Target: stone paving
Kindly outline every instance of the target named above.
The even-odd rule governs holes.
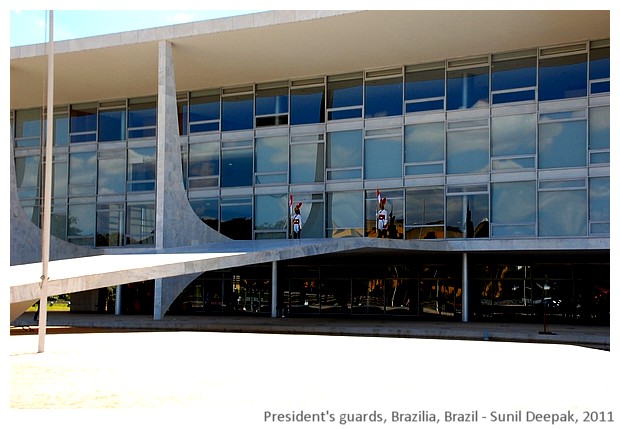
[[[470,341],[348,336],[265,334],[184,331],[130,332],[47,334],[44,353],[37,353],[37,335],[10,335],[9,340],[9,418],[21,425],[40,424],[46,427],[129,427],[129,419],[139,419],[140,427],[171,428],[182,424],[197,427],[236,428],[261,426],[296,427],[300,424],[265,422],[265,411],[293,415],[302,411],[318,416],[380,413],[386,421],[393,412],[414,413],[425,410],[443,417],[445,410],[479,410],[487,415],[494,410],[534,409],[543,412],[571,409],[579,413],[585,409],[612,410],[617,404],[611,352],[567,345],[482,341]],[[341,426],[335,422],[304,423],[303,427]]]

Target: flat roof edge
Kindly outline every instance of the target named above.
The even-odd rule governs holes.
[[[279,25],[332,17],[346,14],[362,12],[359,10],[276,10],[249,14],[155,27],[73,39],[54,41],[54,53],[59,54],[145,43],[150,43],[189,37]],[[10,59],[12,60],[43,56],[47,54],[47,42],[28,45],[10,47]]]

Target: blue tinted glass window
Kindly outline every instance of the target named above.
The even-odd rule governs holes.
[[[188,169],[188,177],[192,178],[197,177],[206,177],[219,175],[219,142],[211,142],[209,143],[194,143],[189,146]]]
[[[59,114],[54,114],[54,146],[67,146],[69,139],[69,119],[68,114],[64,113]]]
[[[411,125],[405,127],[405,162],[421,162],[444,161],[444,122],[438,123],[434,123]]]
[[[133,139],[150,137],[154,137],[156,134],[156,129],[157,128],[153,127],[152,128],[140,129],[129,130],[128,134],[128,138]]]
[[[81,152],[79,153],[71,153],[69,160],[69,183],[70,195],[94,195],[97,176],[97,156],[95,152]]]
[[[541,59],[539,66],[539,100],[542,101],[586,96],[587,92],[587,58],[586,54],[579,54],[570,56],[546,59]]]
[[[589,145],[590,149],[610,149],[610,106],[602,106],[600,107],[595,107],[590,109],[589,126]]]
[[[98,160],[98,179],[97,183],[98,189],[98,194],[122,194],[125,192],[126,174],[126,165],[124,153],[115,153],[113,157]]]
[[[129,181],[153,181],[153,186],[156,178],[156,148],[152,147],[148,147],[146,148],[141,148],[129,149],[128,174]]]
[[[489,102],[489,67],[480,67],[476,68],[463,70],[457,70],[448,72],[448,95],[447,106],[448,110],[463,109],[488,106]]]
[[[239,240],[251,240],[253,227],[252,222],[252,205],[251,200],[246,203],[226,204],[222,200],[221,213],[221,217],[220,232],[224,235],[232,239]]]
[[[361,130],[353,130],[349,131],[333,132],[328,134],[327,149],[327,168],[333,168],[362,167],[362,134]]]
[[[189,117],[190,123],[194,122],[214,120],[219,120],[220,116],[220,99],[219,95],[210,95],[212,96],[192,97],[190,101],[190,115]]]
[[[317,143],[313,144],[301,144],[291,145],[290,150],[290,183],[307,183],[322,182],[324,177],[324,154],[323,156],[324,146],[322,143]]]
[[[257,89],[256,96],[256,127],[275,126],[288,124],[288,86],[284,87]]]
[[[365,118],[402,115],[403,93],[403,82],[401,77],[393,78],[374,81],[366,81]]]
[[[493,157],[523,155],[534,155],[536,151],[536,114],[529,114],[527,115],[498,116],[492,118],[491,127],[491,144],[492,148],[491,152]]]
[[[257,138],[255,151],[256,153],[256,166],[255,168],[257,173],[286,171],[288,168],[288,136],[280,136],[278,137],[273,137]]]
[[[177,102],[177,109],[178,123],[179,135],[187,135],[188,131],[188,126],[189,108],[187,102],[182,100],[182,101]]]
[[[329,117],[330,120],[353,119],[356,118],[360,118],[362,115],[362,109],[360,108],[358,109],[351,109],[339,111],[336,111],[330,112]]]
[[[599,222],[604,221],[610,222],[610,177],[603,177],[599,178],[590,178],[589,197],[590,220]]]
[[[590,53],[590,80],[601,79],[610,78],[610,47],[593,49],[592,49]]]
[[[221,183],[222,187],[252,186],[253,170],[253,152],[252,147],[248,148],[222,151],[222,172]]]
[[[495,94],[493,94],[493,103],[496,104],[526,101],[535,99],[535,90],[533,89],[531,90],[518,91]]]
[[[325,91],[324,87],[314,87],[301,89],[291,90],[291,104],[290,121],[291,125],[296,125],[318,123],[323,123],[325,120]]]
[[[128,203],[127,208],[126,241],[126,245],[137,245],[154,244],[155,240],[155,232],[156,212],[154,203]]]
[[[92,204],[75,204],[69,205],[68,214],[69,223],[67,233],[70,238],[68,241],[83,245],[92,245],[92,238],[95,232],[95,225],[96,207],[94,203]]]
[[[365,168],[364,173],[366,179],[394,178],[398,178],[402,177],[403,151],[400,135],[390,137],[366,139],[364,149]]]
[[[492,183],[491,191],[491,215],[493,223],[534,223],[536,218],[536,182],[531,181],[525,182]],[[520,208],[515,211],[515,207]]]
[[[587,198],[585,190],[569,190],[567,191],[539,192],[539,236],[583,236],[587,235]]]
[[[27,157],[21,157],[15,158],[16,182],[18,189],[31,187],[35,188],[39,187],[41,171],[42,168],[39,156],[29,156]]]
[[[15,132],[15,138],[32,137],[40,138],[41,134],[41,110],[37,108],[38,109],[20,110],[15,112],[15,121],[16,125]]]
[[[109,141],[116,141],[125,140],[126,118],[126,113],[124,108],[117,110],[104,110],[99,112],[99,135],[98,139],[100,142]]]
[[[254,222],[256,230],[272,230],[276,229],[285,230],[288,224],[288,218],[287,207],[288,199],[286,194],[282,194],[278,195],[261,195],[255,197],[255,205]]]
[[[363,87],[362,78],[330,82],[328,84],[328,108],[339,108],[353,106],[361,106],[363,103]]]
[[[478,129],[453,132],[447,133],[447,174],[474,173],[481,173],[489,171],[489,133],[487,129]]]
[[[518,88],[533,87],[536,85],[536,57],[522,58],[518,59],[494,62],[492,68],[492,91],[498,91]]]
[[[419,112],[431,110],[443,110],[444,106],[444,101],[442,98],[441,100],[425,101],[427,102],[410,103],[406,105],[406,112],[409,113]]]
[[[128,128],[151,127],[155,127],[157,123],[157,115],[156,102],[149,102],[132,104],[129,106],[128,121]]]
[[[191,133],[209,132],[214,131],[218,131],[219,129],[219,123],[217,122],[209,122],[211,123],[191,124],[190,127]]]
[[[194,211],[203,222],[209,226],[217,231],[219,228],[219,224],[218,220],[219,216],[219,202],[217,198],[213,198],[209,199],[194,199],[190,200],[190,204]]]
[[[445,72],[443,68],[439,69],[409,72],[405,76],[405,94],[406,100],[414,100],[438,97],[443,97],[445,93]],[[443,109],[443,103],[441,107]]]
[[[568,122],[547,123],[539,125],[539,168],[577,167],[586,165],[586,121],[570,121]]]
[[[328,194],[327,215],[327,220],[328,236],[335,237],[363,236],[364,214],[364,196],[363,192],[353,191],[348,192],[335,192]]]
[[[253,93],[223,98],[222,105],[222,131],[231,131],[249,129],[253,129],[254,118],[253,107]]]
[[[257,91],[256,98],[256,116],[269,115],[276,115],[288,113],[288,88],[284,87],[285,88],[276,88]]]
[[[72,106],[70,116],[71,116],[70,125],[70,132],[73,133],[92,132],[96,131],[97,127],[97,107],[85,107],[83,108]]]
[[[593,94],[598,93],[610,92],[610,82],[608,81],[606,82],[599,82],[593,83],[591,87],[591,91]]]
[[[334,120],[349,119],[360,118],[362,115],[362,109],[360,108],[358,109],[352,109],[340,111],[336,111],[330,112],[329,116],[329,120]]]

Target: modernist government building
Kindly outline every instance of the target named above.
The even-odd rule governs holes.
[[[52,259],[101,254],[149,254],[171,249],[243,249],[249,256],[233,266],[172,278],[140,281],[71,294],[72,311],[163,316],[183,314],[397,317],[475,321],[539,321],[543,315],[568,323],[609,324],[610,314],[610,11],[372,11],[276,11],[55,42],[55,66],[52,207]],[[47,44],[12,47],[10,77],[11,165],[11,264],[40,261],[46,118]],[[275,253],[282,247],[290,251],[279,261],[252,260],[252,248]],[[302,220],[301,239],[291,236],[292,206],[299,207]],[[380,199],[387,212],[386,236],[377,232]]]

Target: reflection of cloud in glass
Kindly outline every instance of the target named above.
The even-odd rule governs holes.
[[[72,154],[70,157],[70,177],[69,179],[71,184],[95,184],[96,180],[97,163],[96,154],[95,152],[89,152],[83,153]]]
[[[315,144],[291,145],[291,183],[312,183],[323,178],[323,145]]]
[[[493,187],[492,202],[493,200],[493,222],[501,223],[520,222],[535,222],[536,214],[536,191],[535,182],[516,182],[518,183],[495,184]]]
[[[545,124],[541,126],[541,131],[539,137],[539,147],[541,152],[549,149],[556,141],[558,137],[563,134],[564,130],[564,123],[554,123],[552,124]]]
[[[543,236],[581,236],[586,235],[586,200],[585,191],[556,191],[552,192],[541,192],[539,196],[539,214],[540,234]]]
[[[256,196],[255,221],[255,225],[257,229],[285,229],[288,223],[287,200],[287,195],[268,195],[266,196]]]
[[[589,194],[590,196],[590,221],[610,221],[610,182],[609,178],[594,178],[590,180]]]
[[[474,130],[454,132],[449,134],[448,141],[448,172],[452,173],[481,172],[488,170],[488,153],[489,149],[488,136],[488,131],[484,129],[482,130]]]
[[[568,122],[541,124],[539,134],[539,163],[541,168],[562,167],[580,166],[585,165],[586,157],[586,125],[585,121],[571,121]]]
[[[330,222],[333,228],[359,228],[364,224],[363,215],[361,194],[358,192],[338,192],[332,194],[332,198],[331,217]]]
[[[288,143],[288,139],[285,135],[281,137],[261,138],[256,140],[256,172],[269,172],[286,170],[288,163],[288,153],[287,149]]]
[[[336,168],[357,167],[361,166],[361,154],[362,140],[361,131],[357,130],[355,131],[336,132],[331,135],[328,147],[328,155],[330,163],[329,168]]]
[[[536,130],[536,115],[513,115],[515,116],[497,117],[492,119],[492,152],[493,156],[505,156],[521,154],[535,154]]]
[[[443,160],[444,156],[444,123],[433,123],[431,124],[423,124],[406,127],[406,131],[405,140],[406,162],[419,162]]]
[[[597,129],[605,129],[609,130],[610,124],[609,106],[605,106],[607,107],[595,108],[591,109],[590,122],[590,126]],[[596,112],[595,115],[591,113]]]
[[[99,162],[99,169],[98,192],[102,194],[120,194],[125,192],[125,160],[123,156],[122,158],[101,160]]]

